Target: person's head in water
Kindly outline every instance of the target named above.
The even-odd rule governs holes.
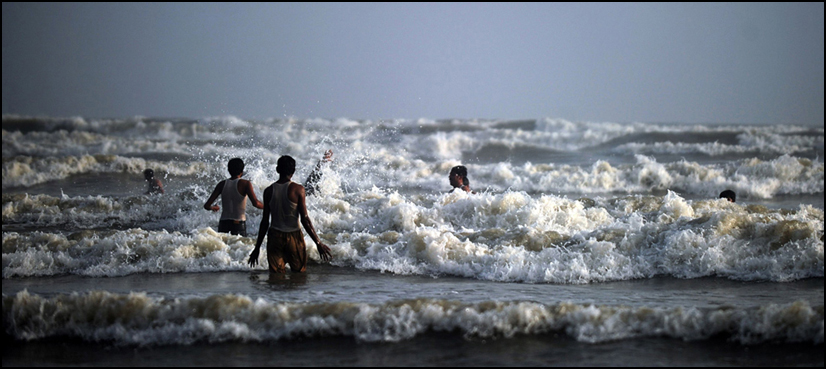
[[[277,166],[276,171],[278,173],[282,176],[290,176],[294,174],[296,166],[296,162],[291,156],[285,155],[279,158],[277,162]]]
[[[467,168],[464,166],[456,166],[451,169],[449,176],[450,183],[452,187],[457,188],[464,188],[465,186],[469,186],[469,180],[467,177]]]
[[[245,166],[243,160],[240,158],[234,158],[228,161],[228,170],[231,176],[233,177],[240,176],[243,172]]]
[[[724,198],[728,199],[728,201],[732,202],[736,202],[736,195],[734,191],[730,190],[724,190],[719,196],[719,198]]]
[[[160,180],[154,177],[154,173],[153,169],[145,169],[143,173],[146,180],[148,184],[147,194],[153,194],[158,193],[163,194],[164,192],[163,186]]]

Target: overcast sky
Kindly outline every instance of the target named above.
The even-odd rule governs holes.
[[[380,119],[391,118],[560,118],[574,121],[720,123],[787,123],[823,125],[824,119],[824,3],[712,3],[690,4],[658,3],[425,3],[349,3],[205,4],[3,3],[2,8],[2,114],[101,117],[206,117],[231,115],[243,118],[271,117]]]

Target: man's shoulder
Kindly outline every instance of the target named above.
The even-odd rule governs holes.
[[[304,196],[306,196],[306,191],[304,186],[300,184],[295,182],[291,182],[288,191],[297,195]]]
[[[216,184],[215,189],[217,191],[223,191],[223,189],[227,180],[225,179],[220,181]]]

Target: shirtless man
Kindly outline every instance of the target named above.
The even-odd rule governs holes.
[[[160,180],[154,177],[154,173],[153,169],[146,169],[144,172],[145,179],[148,184],[148,186],[146,194],[163,194],[164,192],[163,186]]]
[[[321,261],[329,261],[332,257],[330,248],[320,240],[314,228],[306,207],[306,196],[305,187],[290,180],[295,172],[296,161],[291,156],[283,156],[278,159],[276,170],[279,174],[279,179],[264,190],[264,205],[263,214],[255,247],[250,256],[248,262],[251,267],[255,266],[258,261],[260,247],[267,235],[267,256],[270,272],[282,274],[286,272],[286,264],[289,264],[291,271],[295,273],[302,273],[306,271],[307,258],[305,241],[299,225],[299,221],[316,245]]]
[[[257,199],[251,181],[239,178],[243,175],[244,163],[241,158],[233,158],[228,163],[228,168],[231,178],[222,181],[217,184],[213,192],[204,205],[204,209],[216,212],[222,209],[217,205],[212,205],[220,194],[224,208],[222,212],[217,231],[236,235],[246,236],[246,217],[245,213],[247,196],[251,201],[253,206],[260,209],[264,208],[263,204]]]
[[[323,158],[319,160],[315,168],[308,177],[305,183],[306,189],[306,194],[309,196],[313,194],[318,191],[318,184],[322,177],[321,171],[323,164],[327,163],[332,161],[333,152],[332,149],[328,149],[324,154]]]
[[[453,188],[450,192],[452,192],[457,189],[460,189],[466,192],[472,192],[469,186],[469,180],[467,177],[467,168],[464,166],[456,166],[451,169],[449,175],[449,179],[450,183]]]

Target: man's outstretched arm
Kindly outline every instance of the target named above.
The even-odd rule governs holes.
[[[253,268],[258,262],[260,248],[267,233],[269,228],[270,216],[270,208],[269,204],[272,196],[272,188],[271,186],[264,190],[264,202],[262,218],[259,227],[258,235],[255,246],[249,257],[248,264]]]

